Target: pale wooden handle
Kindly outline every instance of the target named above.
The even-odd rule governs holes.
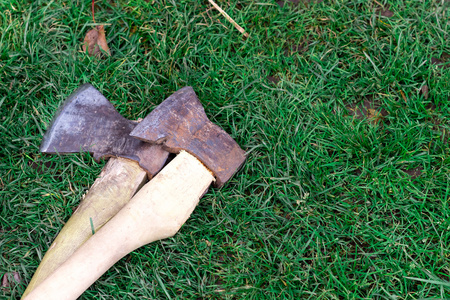
[[[201,197],[214,179],[211,173],[193,156],[183,151],[156,176],[137,193],[124,208],[87,241],[62,265],[41,284],[24,299],[29,300],[51,300],[76,299],[81,294],[117,261],[130,252],[148,243],[161,239],[173,236],[189,217]]]
[[[76,210],[60,232],[46,253],[22,297],[24,297],[43,281],[76,251],[86,240],[92,236],[92,230],[97,231],[125,205],[145,182],[147,177],[146,172],[140,167],[138,163],[127,159],[119,158],[111,158],[106,165],[100,175],[96,180]]]

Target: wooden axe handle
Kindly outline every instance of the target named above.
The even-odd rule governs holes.
[[[96,232],[124,206],[133,196],[140,187],[145,183],[147,176],[145,171],[141,168],[137,162],[122,158],[111,158],[106,165],[103,170],[81,202],[77,209],[62,229],[46,253],[41,262],[22,297],[24,298],[37,286],[43,281],[64,262],[87,240],[92,236],[92,231]]]
[[[130,252],[148,243],[173,236],[181,227],[188,218],[196,206],[200,198],[204,194],[214,178],[208,169],[194,157],[183,150],[179,155],[148,183],[107,223],[87,241],[63,264],[43,282],[32,291],[25,299],[30,300],[52,300],[75,299],[80,295],[115,263]]]

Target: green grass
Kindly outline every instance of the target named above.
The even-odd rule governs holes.
[[[172,238],[147,245],[126,256],[84,293],[81,299],[158,299],[162,298],[261,299],[399,299],[450,298],[450,160],[448,143],[450,127],[450,69],[432,63],[432,57],[450,65],[450,9],[446,1],[328,1],[279,7],[274,1],[217,1],[251,35],[247,40],[205,1],[96,1],[96,22],[104,23],[112,56],[102,59],[91,58],[80,51],[85,32],[93,27],[89,1],[0,1],[0,274],[18,272],[23,283],[0,290],[0,299],[16,299],[21,295],[43,255],[103,166],[88,155],[46,156],[38,152],[42,136],[60,103],[79,85],[88,81],[99,89],[126,118],[144,118],[154,107],[179,88],[192,85],[211,119],[230,133],[249,155],[245,165],[223,189],[209,191],[179,233]],[[364,116],[357,117],[351,108],[363,104],[384,113],[378,122]],[[380,16],[378,3],[390,6],[393,17]],[[425,84],[430,88],[427,100],[420,90]],[[420,176],[411,176],[406,171],[417,168]]]

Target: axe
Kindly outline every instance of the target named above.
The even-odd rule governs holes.
[[[201,198],[206,192],[210,184],[214,182],[216,187],[221,187],[238,170],[245,160],[245,153],[231,137],[219,127],[209,121],[199,100],[191,87],[185,87],[175,93],[164,101],[133,129],[130,135],[150,144],[160,144],[165,150],[179,154],[149,182],[140,189],[136,194],[119,212],[81,246],[63,264],[28,295],[26,300],[48,300],[75,299],[80,295],[116,262],[129,253],[148,243],[173,236],[187,220]]]
[[[111,157],[98,178],[94,183],[76,210],[56,238],[46,253],[23,295],[24,298],[34,287],[38,285],[72,254],[83,243],[96,231],[100,228],[124,206],[145,182],[147,177],[151,179],[163,166],[168,156],[168,152],[163,150],[160,146],[154,146],[128,136],[138,123],[123,118],[106,98],[90,84],[84,84],[69,96],[57,112],[47,130],[40,147],[40,151],[44,153],[59,154],[79,152],[91,152],[96,160]]]

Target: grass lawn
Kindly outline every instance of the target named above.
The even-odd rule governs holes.
[[[95,21],[104,25],[112,57],[91,58],[80,50],[85,33],[93,27],[90,0],[72,1],[0,1],[0,277],[8,273],[10,286],[0,286],[0,299],[18,299],[46,251],[106,162],[96,163],[89,154],[58,156],[41,155],[38,149],[46,129],[61,102],[80,85],[89,81],[128,119],[143,118],[169,95],[185,85],[193,86],[211,120],[226,130],[249,155],[245,165],[222,190],[210,189],[177,236],[142,247],[122,259],[85,292],[80,299],[242,299],[414,299],[450,297],[450,156],[448,142],[450,134],[450,5],[448,1],[411,0],[397,1],[376,0],[279,3],[272,1],[216,1],[250,36],[246,39],[206,1],[96,1]],[[21,277],[21,284],[12,284],[15,271]]]

